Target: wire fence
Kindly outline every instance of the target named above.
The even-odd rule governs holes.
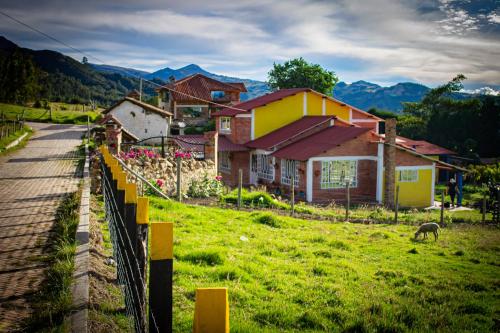
[[[117,279],[123,293],[126,316],[131,319],[130,330],[139,333],[171,333],[173,329],[173,222],[149,222],[149,199],[145,197],[138,197],[137,184],[127,182],[126,166],[120,160],[111,154],[106,147],[101,146],[101,188],[105,205],[105,218],[108,223],[115,261],[117,265]],[[193,325],[193,332],[229,332],[229,310],[227,288],[202,288],[196,290],[195,309]],[[139,176],[138,180],[144,180]]]
[[[143,248],[146,252],[141,261],[137,255],[138,250],[136,241],[135,243],[130,234],[131,227],[136,228],[136,208],[134,203],[128,203],[125,199],[125,195],[118,185],[117,179],[113,179],[113,174],[110,168],[101,160],[102,184],[102,191],[105,204],[105,217],[108,222],[113,249],[113,256],[117,264],[117,278],[124,294],[126,313],[128,317],[133,319],[135,332],[145,332],[149,325],[149,332],[161,332],[156,324],[156,315],[149,308],[152,322],[147,323],[147,313],[146,296],[147,288],[145,271],[147,264],[147,246]],[[130,222],[134,222],[132,226]]]
[[[8,137],[18,131],[22,130],[25,122],[23,116],[22,118],[18,115],[15,120],[10,120],[6,119],[3,113],[0,116],[0,139],[2,139]]]

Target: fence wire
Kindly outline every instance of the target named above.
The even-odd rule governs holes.
[[[141,302],[141,296],[147,296],[146,289],[146,284],[140,273],[139,262],[134,252],[135,248],[127,232],[126,226],[115,195],[113,187],[109,178],[110,174],[107,170],[103,162],[101,160],[102,182],[102,190],[105,207],[105,217],[108,223],[113,249],[113,256],[117,265],[117,275],[118,281],[122,288],[124,295],[126,312],[127,316],[133,319],[136,332],[142,333],[141,322],[147,322],[147,302]],[[149,326],[154,328],[156,332],[160,332],[156,323],[155,313],[151,313],[151,317],[153,322],[149,322]],[[138,289],[138,281],[144,289],[142,292]],[[135,280],[138,276],[139,281]]]

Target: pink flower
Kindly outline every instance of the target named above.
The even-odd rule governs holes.
[[[191,157],[191,153],[189,152],[185,154],[185,158],[190,159]]]
[[[158,187],[162,187],[164,185],[164,181],[160,179],[157,179],[156,184]]]
[[[216,176],[215,178],[217,181],[221,181],[222,180],[222,176],[218,175],[220,176]]]

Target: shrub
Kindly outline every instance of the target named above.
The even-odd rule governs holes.
[[[213,196],[218,196],[222,195],[224,187],[219,176],[212,178],[208,177],[208,173],[205,173],[202,179],[196,180],[197,179],[192,179],[187,191],[187,195],[194,198],[207,198]]]
[[[268,208],[276,208],[285,210],[290,208],[288,205],[275,199],[269,194],[265,192],[255,191],[251,192],[243,189],[241,195],[242,205],[251,207]],[[228,194],[221,197],[221,202],[226,203],[237,204],[238,197],[236,189]]]
[[[254,220],[257,224],[258,223],[270,226],[275,228],[279,228],[281,224],[281,220],[274,215],[275,214],[267,213],[260,213],[262,214],[257,214]]]

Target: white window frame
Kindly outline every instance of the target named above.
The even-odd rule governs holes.
[[[401,182],[418,182],[419,177],[418,176],[419,170],[413,169],[400,169],[398,173],[398,181]]]
[[[271,156],[267,154],[255,154],[257,162],[257,170],[256,168],[257,176],[260,180],[261,179],[269,181],[274,181],[275,174],[274,163],[274,158]]]
[[[222,151],[218,153],[219,169],[220,171],[225,172],[229,172],[231,171],[231,167],[230,152],[224,152]]]
[[[281,160],[281,183],[285,185],[291,185],[292,171],[295,165],[295,170],[294,187],[298,187],[299,183],[299,162],[294,160],[282,159]]]
[[[332,161],[322,161],[321,166],[321,189],[336,189],[345,188],[347,180],[349,180],[349,188],[356,188],[358,185],[358,160],[334,160]]]
[[[231,117],[220,117],[220,124],[219,128],[221,133],[230,133],[231,131]]]

